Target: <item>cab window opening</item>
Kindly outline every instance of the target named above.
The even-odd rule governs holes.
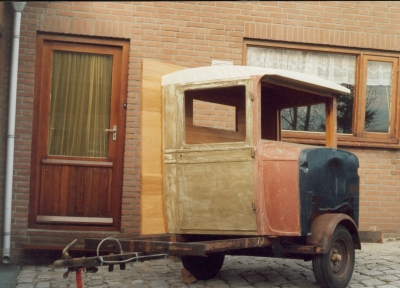
[[[239,86],[190,90],[185,91],[184,98],[185,120],[184,118],[185,132],[185,140],[186,144],[223,143],[228,142],[244,142],[246,138],[246,91],[245,86]]]

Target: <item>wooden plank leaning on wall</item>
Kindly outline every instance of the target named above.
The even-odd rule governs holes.
[[[161,62],[150,59],[143,59],[141,70],[141,167],[141,221],[140,225],[141,229],[141,234],[158,234],[167,233],[164,213],[162,179],[162,96],[161,77],[166,74],[181,70],[186,68],[179,66]]]

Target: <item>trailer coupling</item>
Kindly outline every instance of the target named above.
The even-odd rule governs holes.
[[[63,249],[61,259],[54,262],[53,265],[54,268],[68,268],[67,272],[64,273],[63,277],[67,278],[70,272],[76,272],[76,280],[77,288],[82,287],[82,279],[81,274],[83,271],[87,273],[96,273],[99,269],[95,267],[107,265],[109,272],[113,272],[115,263],[119,265],[121,270],[125,270],[127,262],[139,262],[158,259],[168,258],[168,254],[156,254],[146,255],[146,253],[138,252],[132,252],[124,253],[121,244],[117,239],[110,237],[104,239],[97,245],[96,256],[92,257],[74,258],[70,257],[69,250],[77,244],[77,239],[74,240]],[[101,245],[107,240],[114,240],[118,245],[119,249],[119,254],[111,253],[108,255],[100,255]]]

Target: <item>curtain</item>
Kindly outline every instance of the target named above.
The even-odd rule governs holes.
[[[342,54],[322,52],[316,52],[296,50],[258,47],[248,47],[247,60],[247,65],[252,66],[289,70],[317,76],[339,84],[346,84],[355,85],[356,56]],[[368,69],[367,86],[391,86],[392,64],[391,62],[368,61]]]
[[[53,55],[51,88],[49,134],[48,150],[50,155],[55,155],[89,157],[107,157],[109,132],[104,130],[109,128],[109,120],[111,93],[112,67],[112,55],[103,55],[57,51],[53,51]]]
[[[368,60],[367,77],[367,85],[370,86],[391,86],[392,70],[392,64],[391,62],[369,61]]]
[[[342,54],[338,54],[285,49],[266,48],[258,47],[248,47],[247,58],[247,65],[254,66],[288,70],[292,71],[301,72],[306,74],[318,76],[336,83],[354,85],[355,81],[356,56]]]

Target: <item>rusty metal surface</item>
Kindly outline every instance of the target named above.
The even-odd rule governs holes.
[[[303,254],[312,255],[317,254],[321,252],[321,248],[319,246],[315,245],[286,245],[282,247],[285,254],[286,253]]]
[[[259,149],[258,162],[259,172],[256,181],[260,183],[256,192],[256,203],[259,222],[258,224],[259,234],[267,235],[286,236],[301,236],[300,207],[300,201],[298,167],[298,161],[300,153],[307,146],[301,146],[294,144],[269,141],[261,141]]]
[[[180,235],[164,234],[160,235],[153,235],[134,238],[136,240],[144,240],[157,241],[177,242],[185,241]],[[98,246],[103,239],[99,238],[85,238],[85,249],[97,250]],[[102,243],[101,248],[102,249],[110,250],[119,252],[119,247],[114,240],[107,240]],[[131,238],[129,239],[118,239],[118,240],[122,247],[122,250],[125,251],[135,252],[131,246]]]
[[[313,221],[311,231],[311,235],[307,237],[306,244],[312,245],[316,245],[321,247],[321,253],[327,253],[329,249],[332,235],[337,225],[340,224],[344,225],[349,231],[353,239],[355,249],[361,249],[361,244],[356,224],[349,216],[344,214],[339,213],[337,214],[325,214],[318,217]]]
[[[267,200],[263,204],[265,207],[267,218],[266,217],[267,223],[266,224],[273,235],[300,235],[300,215],[299,211],[300,203],[298,188],[298,161],[276,160],[266,160],[262,162],[263,176],[263,192]]]
[[[284,244],[292,238],[272,237],[248,237],[229,239],[224,236],[214,238],[201,235],[197,236],[165,235],[167,236],[144,237],[136,239],[124,239],[116,240],[121,244],[122,250],[128,250],[129,252],[82,258],[65,258],[54,262],[52,267],[59,268],[70,268],[72,269],[84,267],[84,268],[118,264],[111,262],[122,261],[144,261],[165,258],[169,255],[184,256],[184,255],[203,256],[214,253],[223,253],[229,255],[251,255],[265,257],[276,257],[295,258],[302,259],[306,255],[313,255],[321,252],[321,248],[316,245],[298,245],[294,243]],[[109,249],[119,250],[115,246],[115,240],[101,239],[85,239],[86,247],[96,248],[99,249],[99,244]],[[65,250],[73,246],[74,241],[64,249]],[[214,239],[209,241],[206,239]]]
[[[153,239],[150,238],[146,239],[141,238],[139,239],[120,239],[119,241],[124,251],[134,252],[155,253],[164,253],[172,255],[182,255],[205,256],[210,253],[225,252],[225,251],[259,247],[267,247],[277,242],[277,239],[271,239],[267,237],[236,238],[234,239],[223,239],[208,241],[179,242],[185,240],[177,235],[176,240],[172,240],[171,237],[167,237],[166,240],[160,241],[157,238]],[[101,240],[102,239],[85,239],[86,248],[92,248],[97,247]],[[104,241],[103,245],[109,249],[116,244],[111,241]]]
[[[94,256],[95,257],[78,258],[64,259],[58,260],[53,263],[53,267],[56,268],[81,267],[94,267],[106,265],[115,265],[113,264],[108,264],[107,261],[121,261],[126,260],[132,258],[130,262],[142,262],[151,260],[167,258],[167,255],[147,255],[144,253],[137,252],[139,253],[128,253],[112,255],[102,255],[101,258]]]

